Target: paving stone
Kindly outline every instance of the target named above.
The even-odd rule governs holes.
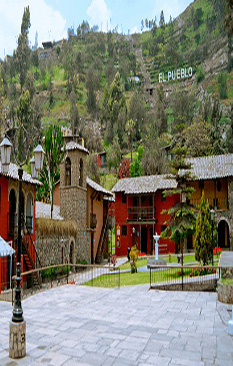
[[[148,285],[121,288],[120,290],[112,289],[91,288],[83,286],[62,286],[39,293],[23,301],[23,309],[26,322],[26,357],[20,360],[11,360],[8,355],[9,339],[9,322],[12,316],[11,304],[0,302],[0,366],[93,366],[150,366],[154,365],[185,366],[232,366],[233,353],[233,338],[228,335],[228,321],[230,317],[227,304],[218,304],[216,293],[195,293],[155,291],[148,291]]]

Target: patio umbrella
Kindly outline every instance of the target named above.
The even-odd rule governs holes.
[[[16,251],[12,248],[11,247],[0,235],[0,257],[4,257],[9,255],[13,255],[15,252]]]

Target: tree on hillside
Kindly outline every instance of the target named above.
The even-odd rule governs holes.
[[[136,155],[133,160],[133,161],[130,165],[130,177],[137,177],[142,175],[143,174],[142,169],[141,163],[143,152],[143,146],[138,146],[138,151]]]
[[[174,151],[174,158],[171,162],[171,172],[172,176],[169,176],[170,179],[174,179],[177,184],[177,188],[171,190],[167,190],[163,192],[164,196],[170,196],[179,194],[180,198],[179,202],[175,204],[167,210],[162,211],[170,216],[169,220],[166,223],[166,229],[161,233],[161,237],[165,238],[169,238],[171,240],[175,240],[175,243],[180,243],[180,249],[182,256],[182,266],[183,264],[183,253],[184,239],[187,238],[188,233],[194,233],[195,229],[195,216],[190,203],[190,198],[195,188],[190,187],[187,182],[191,177],[191,164],[186,161],[186,149],[179,145]]]
[[[122,154],[119,142],[118,136],[115,136],[113,139],[112,143],[107,149],[107,164],[110,171],[112,167],[115,169],[116,174],[117,174],[117,170],[121,161],[122,157]]]
[[[85,126],[84,131],[85,144],[90,153],[102,151],[103,147],[102,137],[101,136],[99,124],[96,122],[89,121]]]
[[[31,25],[30,20],[30,13],[29,6],[25,8],[24,9],[24,10],[21,27],[21,32],[19,36],[18,37],[18,44],[16,52],[16,58],[17,68],[19,72],[21,89],[23,88],[26,78],[27,71],[29,66],[29,61],[30,51],[28,43],[28,37],[29,29]]]
[[[220,103],[218,99],[215,99],[212,107],[210,119],[211,123],[211,127],[210,136],[213,152],[214,155],[224,154],[226,151],[226,143],[222,136],[223,133],[222,128],[220,121],[222,117],[222,112]]]
[[[165,22],[164,13],[162,9],[160,16],[159,25],[163,30],[165,27]]]
[[[132,96],[129,103],[128,118],[133,120],[135,124],[135,128],[134,132],[136,140],[139,141],[141,138],[144,127],[144,125],[146,121],[146,111],[144,99],[143,95],[137,91],[135,91]]]
[[[233,105],[231,105],[230,116],[230,125],[227,130],[227,134],[226,137],[227,135],[226,141],[227,149],[229,153],[233,153]]]
[[[212,149],[210,137],[210,127],[209,123],[200,120],[194,119],[193,123],[186,129],[183,131],[182,136],[184,140],[184,146],[186,147],[188,156],[191,157],[207,156],[212,154]]]
[[[20,96],[16,112],[17,114],[17,122],[19,134],[18,135],[18,157],[20,161],[23,161],[28,160],[30,154],[29,150],[33,148],[33,145],[31,140],[33,133],[32,109],[30,95],[28,91],[27,91]]]
[[[109,117],[111,125],[112,130],[117,130],[116,126],[120,112],[122,113],[124,110],[126,114],[126,104],[125,97],[124,88],[122,84],[121,79],[119,72],[118,71],[110,87],[109,94],[108,107]]]
[[[79,134],[80,122],[79,113],[77,103],[77,97],[73,90],[70,95],[70,115],[72,131],[73,136],[77,135]]]
[[[85,84],[87,89],[87,105],[89,113],[91,113],[93,116],[96,112],[97,108],[96,94],[96,90],[98,90],[99,84],[99,79],[97,75],[95,74],[94,69],[90,66],[87,73],[86,78]]]
[[[135,131],[134,132],[135,127],[135,123],[134,123],[133,119],[131,119],[127,121],[126,126],[126,131],[128,135],[130,145],[131,159],[131,164],[132,162],[132,155],[133,143],[133,139]]]
[[[173,117],[174,121],[173,122],[172,129],[174,133],[181,132],[184,128],[185,126],[189,126],[191,123],[193,118],[194,110],[194,98],[192,94],[185,92],[176,92],[175,94],[174,92],[172,99]]]
[[[153,137],[153,135],[150,135],[145,141],[143,149],[142,159],[141,160],[142,174],[145,175],[153,175],[166,174],[168,171],[168,159],[166,155],[164,150],[161,147],[160,142],[158,137]]]
[[[203,191],[200,204],[198,216],[196,222],[195,245],[195,259],[198,261],[203,263],[203,265],[207,265],[211,261],[213,253],[213,249],[212,240],[213,240],[212,229],[211,215],[208,201],[205,201],[204,193]]]
[[[63,146],[63,135],[60,127],[56,125],[51,124],[45,131],[45,136],[43,146],[45,152],[44,167],[41,176],[42,182],[45,181],[49,189],[51,208],[51,220],[53,217],[53,194],[55,185],[59,178],[60,164],[63,158],[64,154],[64,150],[62,150]]]
[[[70,94],[72,90],[76,90],[77,85],[77,81],[76,74],[77,74],[74,51],[71,43],[69,42],[65,42],[62,47],[61,58],[65,73],[65,76],[67,80],[67,90],[68,94]]]
[[[87,158],[87,173],[88,177],[97,183],[100,184],[100,170],[98,165],[97,164],[97,155],[95,154],[89,154]]]

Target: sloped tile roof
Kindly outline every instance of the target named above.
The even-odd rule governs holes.
[[[65,147],[66,151],[79,150],[80,150],[88,154],[89,154],[88,148],[87,150],[85,147],[84,147],[73,141],[69,141],[71,142],[67,143]]]
[[[104,188],[89,178],[87,177],[86,181],[89,186],[94,190],[98,192],[100,192],[108,196],[113,196],[113,194],[109,191]]]
[[[114,187],[113,186],[112,192],[123,192],[126,194],[143,194],[154,193],[158,190],[163,189],[172,189],[176,188],[177,185],[175,180],[174,179],[170,179],[165,175],[155,175],[153,176],[146,176],[131,178],[124,178],[119,180]]]
[[[51,204],[47,204],[42,202],[36,201],[35,216],[37,218],[46,218],[50,219],[51,217]],[[63,219],[60,215],[60,206],[54,205],[53,205],[53,219],[56,220],[63,220]]]
[[[233,154],[227,154],[223,155],[216,155],[208,156],[204,157],[192,158],[186,160],[192,164],[192,180],[204,180],[229,177],[233,176]]]
[[[5,176],[11,178],[15,180],[17,180],[19,179],[18,174],[18,167],[16,164],[10,163],[9,168],[9,169],[8,173],[2,173],[1,168],[1,161],[0,163],[0,174],[4,175]],[[23,171],[22,181],[28,183],[36,185],[42,185],[42,183],[36,179],[33,179],[30,174],[26,173],[28,172]]]

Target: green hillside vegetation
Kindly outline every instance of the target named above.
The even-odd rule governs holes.
[[[226,2],[221,0],[196,0],[176,19],[165,25],[162,12],[159,20],[145,21],[147,31],[131,36],[125,36],[112,32],[104,33],[96,31],[96,27],[90,28],[88,22],[83,22],[78,28],[76,36],[70,36],[68,41],[53,43],[52,57],[43,57],[43,50],[31,51],[28,46],[28,31],[30,27],[30,7],[25,9],[22,20],[21,32],[18,38],[18,46],[11,59],[0,64],[0,123],[2,136],[5,132],[17,148],[15,153],[28,162],[34,146],[41,138],[50,124],[54,124],[71,129],[73,133],[83,137],[90,154],[88,161],[88,172],[89,176],[109,189],[115,184],[122,157],[130,158],[132,150],[133,164],[123,176],[133,176],[164,173],[168,171],[166,153],[178,143],[187,146],[189,156],[195,156],[233,152],[233,79],[231,53],[228,49],[228,68],[224,67],[216,72],[205,73],[203,65],[212,52],[212,41],[231,49],[231,35],[225,27]],[[178,80],[163,84],[158,84],[158,74],[190,66],[193,68],[193,77],[182,83]],[[107,163],[110,169],[109,173],[100,173],[96,164],[95,153],[107,150]],[[148,97],[144,81],[145,69],[155,92],[152,98]],[[166,86],[170,88],[167,93]]]

